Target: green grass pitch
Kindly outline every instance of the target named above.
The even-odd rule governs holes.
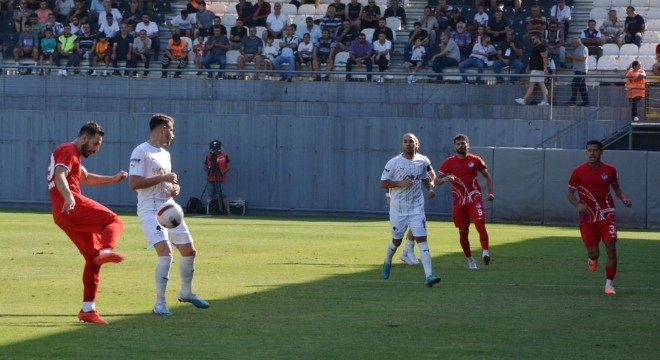
[[[117,249],[127,256],[123,263],[103,266],[97,308],[111,325],[103,326],[76,322],[82,295],[81,274],[84,261],[68,238],[53,224],[50,213],[0,212],[0,359],[420,359],[655,359],[660,352],[660,233],[626,230],[619,230],[619,270],[615,283],[618,295],[604,296],[604,248],[599,271],[590,274],[586,268],[586,255],[576,227],[560,227],[489,224],[492,264],[470,272],[461,253],[456,230],[450,222],[428,221],[429,241],[435,273],[443,278],[438,287],[425,288],[422,266],[405,266],[396,256],[389,281],[380,280],[379,272],[390,236],[387,219],[369,220],[300,218],[188,217],[198,251],[193,289],[212,304],[206,311],[175,302],[179,287],[178,253],[173,266],[167,296],[174,317],[162,318],[151,314],[154,298],[153,271],[156,259],[153,250],[147,250],[135,215],[121,215],[127,225]],[[475,230],[470,235],[476,258],[480,253]]]

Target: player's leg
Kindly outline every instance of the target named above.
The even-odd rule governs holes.
[[[475,225],[475,227],[479,235],[480,243],[482,250],[482,259],[485,265],[489,264],[491,259],[489,253],[489,236],[485,226],[486,220],[486,216],[482,202],[474,202],[470,207],[470,217]]]
[[[196,250],[190,233],[184,220],[184,222],[177,227],[169,230],[169,234],[170,240],[180,253],[179,264],[179,270],[181,281],[181,288],[177,299],[182,302],[188,302],[199,308],[208,308],[209,304],[194,293],[192,289],[192,282],[195,269],[194,265],[196,254]]]
[[[477,269],[476,263],[472,256],[471,249],[469,241],[469,231],[470,219],[469,208],[465,206],[458,205],[454,205],[452,212],[452,215],[455,227],[458,229],[459,235],[459,242],[467,261],[468,267],[470,269]]]
[[[427,241],[426,220],[424,214],[410,216],[409,226],[419,249],[421,262],[424,270],[426,286],[431,287],[440,282],[441,279],[433,274],[432,259]]]
[[[599,247],[600,235],[597,226],[593,223],[580,223],[580,229],[581,237],[587,251],[588,258],[587,263],[588,270],[592,272],[596,272],[598,265],[599,251]]]
[[[388,245],[386,250],[386,254],[381,272],[381,277],[384,279],[388,279],[390,274],[392,259],[398,248],[401,244],[403,238],[405,234],[407,227],[406,221],[406,217],[395,215],[390,215],[390,221],[392,238]]]
[[[406,239],[404,242],[404,248],[399,258],[405,263],[409,265],[417,265],[419,262],[414,252],[414,244],[415,242],[412,233],[409,228],[406,234]]]
[[[606,275],[605,293],[609,295],[616,294],[614,287],[614,280],[617,270],[617,253],[616,249],[617,233],[616,225],[613,219],[604,220],[600,225],[600,230],[601,238],[605,246],[607,257],[606,267],[605,271]]]
[[[152,311],[155,315],[168,316],[172,315],[167,306],[165,295],[168,282],[171,265],[173,257],[168,235],[168,230],[159,225],[155,215],[141,215],[141,228],[147,240],[147,249],[153,247],[157,255],[157,261],[154,272],[156,295],[156,301]]]

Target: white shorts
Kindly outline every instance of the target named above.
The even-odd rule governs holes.
[[[406,230],[409,227],[414,237],[421,237],[427,235],[425,224],[425,214],[421,214],[409,215],[390,215],[390,219],[392,235],[392,239],[403,239]]]
[[[536,70],[531,70],[531,72],[529,82],[534,83],[540,83],[544,82],[546,76],[544,71]]]
[[[163,241],[168,241],[175,245],[179,245],[191,243],[194,241],[184,220],[180,225],[175,228],[169,229],[164,227],[159,224],[155,215],[152,216],[141,218],[141,228],[147,240],[147,249],[151,248],[157,243]]]

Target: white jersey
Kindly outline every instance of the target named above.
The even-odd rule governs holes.
[[[424,214],[424,193],[422,190],[422,180],[428,178],[427,171],[431,167],[429,159],[425,156],[417,153],[411,160],[404,158],[401,154],[388,161],[381,176],[381,180],[401,181],[407,178],[412,179],[412,184],[409,188],[397,187],[390,189],[390,215],[403,215]]]
[[[148,142],[144,142],[136,147],[133,151],[130,158],[129,176],[134,175],[134,176],[149,177],[155,175],[159,175],[166,174],[171,172],[171,160],[170,153],[165,149],[152,146]],[[166,182],[162,182],[154,186],[136,190],[138,195],[137,213],[140,217],[147,216],[153,216],[157,210],[163,203],[171,198],[171,192],[172,184]]]

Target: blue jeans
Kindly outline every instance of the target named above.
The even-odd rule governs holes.
[[[641,35],[637,35],[625,34],[624,41],[626,43],[633,43],[639,47],[640,47],[643,40],[643,38]]]
[[[208,56],[204,58],[203,63],[205,69],[211,69],[211,64],[217,63],[219,64],[219,68],[220,70],[225,69],[226,65],[226,55],[224,54],[220,54],[212,55],[214,54],[209,54]],[[212,71],[207,72],[210,78],[212,75]],[[218,76],[222,76],[222,71],[218,71]]]
[[[433,72],[437,73],[441,73],[444,68],[457,66],[459,62],[455,59],[450,57],[443,56],[445,57],[439,57],[434,60],[433,59],[432,68]],[[438,75],[436,80],[442,80],[442,76]]]
[[[509,66],[515,69],[515,74],[522,74],[525,68],[525,66],[520,59],[509,59],[509,63],[505,64],[503,61],[498,59],[494,61],[493,66],[493,70],[496,74],[500,74],[503,67]],[[504,81],[504,78],[502,76],[498,76],[495,78],[499,81]],[[512,80],[516,80],[516,78]]]
[[[280,76],[283,78],[289,79],[293,77],[295,69],[295,56],[285,56],[279,55],[281,56],[276,57],[273,63],[273,67],[277,70],[282,70],[282,64],[286,62],[290,68],[288,73],[284,72],[280,72]]]
[[[73,51],[64,57],[68,58],[67,59],[67,63],[65,67],[70,68],[75,65],[76,55],[77,54]],[[60,59],[63,57],[61,53],[57,51],[53,53],[53,60],[56,66],[60,66]]]
[[[478,71],[479,74],[483,73],[483,70],[485,66],[485,63],[481,59],[471,56],[470,57],[458,64],[461,73],[465,73],[465,69],[471,67],[477,67]],[[467,82],[468,81],[467,76],[463,76],[463,82]],[[481,76],[477,76],[476,80],[478,83],[481,79]]]

